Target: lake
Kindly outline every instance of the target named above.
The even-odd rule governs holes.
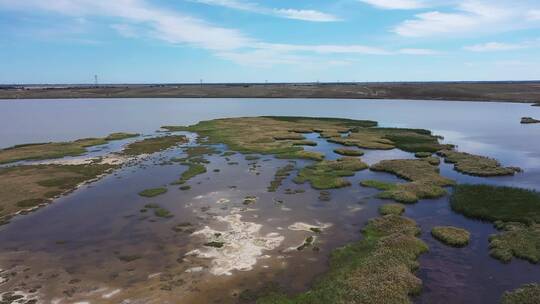
[[[206,156],[208,173],[195,177],[188,192],[173,188],[164,195],[149,199],[136,194],[143,189],[168,185],[184,170],[180,164],[169,164],[165,160],[184,155],[182,147],[147,157],[93,183],[86,185],[31,214],[17,217],[8,225],[0,226],[0,269],[10,268],[15,277],[0,288],[39,286],[40,299],[47,301],[90,301],[96,303],[156,297],[164,303],[182,299],[182,303],[234,303],[242,291],[276,283],[291,293],[300,292],[311,286],[315,278],[326,271],[329,253],[335,248],[360,239],[360,231],[369,218],[375,217],[381,200],[374,197],[377,190],[359,187],[358,183],[364,179],[399,180],[388,174],[364,170],[349,178],[352,187],[330,190],[331,201],[321,200],[319,191],[312,190],[308,184],[298,185],[286,178],[280,189],[291,189],[296,191],[269,193],[266,189],[277,168],[286,166],[290,161],[267,156],[253,162],[238,154],[225,157],[215,154]],[[540,107],[510,103],[389,100],[270,99],[82,99],[78,100],[34,100],[0,101],[0,149],[25,143],[73,140],[88,137],[101,137],[113,132],[134,132],[153,137],[162,125],[189,125],[216,118],[278,115],[328,117],[375,120],[380,126],[429,129],[462,151],[497,158],[504,166],[520,166],[524,172],[511,176],[484,178],[469,176],[456,172],[450,164],[441,163],[441,174],[462,183],[483,183],[512,186],[540,190],[540,125],[521,125],[520,118],[526,116],[540,118]],[[528,283],[540,281],[540,267],[517,258],[507,265],[489,257],[488,236],[497,232],[492,224],[469,219],[451,211],[447,196],[407,206],[405,215],[415,220],[422,229],[421,238],[430,246],[430,251],[420,257],[417,275],[423,282],[423,293],[413,300],[418,303],[447,303],[450,297],[454,303],[496,303],[503,292]],[[173,230],[181,223],[192,223],[198,230],[219,231],[254,231],[232,241],[246,250],[237,252],[243,261],[227,262],[236,258],[232,255],[213,255],[213,260],[190,257],[189,253],[200,248],[201,240],[187,233]],[[469,246],[460,249],[447,247],[431,238],[430,229],[438,225],[453,225],[467,228],[472,236]],[[304,241],[306,233],[299,222],[325,228],[317,240],[317,250],[291,251]],[[383,159],[414,158],[413,154],[394,149],[389,151],[367,150],[362,159],[370,165]],[[323,152],[328,160],[338,158],[333,150],[341,146],[324,141],[313,133],[305,136],[318,144],[309,150]],[[140,212],[147,203],[159,203],[175,215],[170,219],[157,219]],[[133,140],[125,140],[88,152],[97,154],[116,151]],[[247,207],[241,202],[248,196],[257,196],[255,207]],[[253,239],[267,247],[260,252],[252,248]],[[311,162],[299,159],[294,165],[301,167]],[[216,145],[216,149],[226,152],[227,146]],[[205,269],[215,269],[212,275]]]

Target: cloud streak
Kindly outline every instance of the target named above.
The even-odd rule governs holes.
[[[332,22],[341,21],[341,19],[336,16],[315,10],[306,10],[287,8],[270,8],[262,6],[256,3],[233,0],[191,0],[194,2],[208,5],[219,6],[244,11],[260,14],[274,16],[282,18],[291,19],[314,22]]]

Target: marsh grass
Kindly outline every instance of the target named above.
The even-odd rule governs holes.
[[[531,284],[527,284],[517,289],[512,291],[508,291],[504,293],[501,300],[501,304],[536,304],[540,303],[540,284],[536,283]]]
[[[181,174],[180,178],[176,181],[171,184],[183,184],[198,175],[203,174],[207,172],[207,170],[205,166],[199,163],[198,163],[184,162],[186,163],[182,163],[182,165],[188,166],[188,169]]]
[[[368,166],[358,158],[348,157],[344,157],[337,160],[325,160],[305,167],[300,170],[297,176],[294,180],[294,182],[302,184],[302,183],[309,182],[314,189],[328,189],[345,187],[350,185],[350,182],[342,177],[353,176],[358,171],[368,168]]]
[[[498,228],[501,229],[501,233],[492,235],[489,239],[490,245],[490,255],[495,258],[500,260],[505,263],[510,262],[514,257],[526,260],[532,263],[536,263],[540,262],[540,224],[533,224],[527,225],[520,223],[497,223]]]
[[[196,132],[201,136],[207,138],[209,143],[222,143],[228,145],[229,149],[243,153],[272,154],[279,158],[304,159],[322,160],[324,156],[318,152],[304,151],[301,145],[313,143],[306,142],[302,133],[317,131],[322,133],[339,135],[340,132],[346,132],[353,128],[359,127],[374,126],[375,122],[366,121],[346,120],[330,118],[271,117],[251,117],[249,118],[237,118],[217,119],[209,121],[202,121],[195,125],[186,128],[181,127],[177,128],[169,126],[164,128],[171,130],[179,129]]]
[[[144,154],[150,154],[162,151],[178,145],[187,143],[188,141],[187,137],[183,135],[172,135],[170,136],[164,136],[144,139],[144,140],[131,143],[122,151],[122,154],[127,155],[134,156]]]
[[[534,222],[540,223],[540,193],[532,190],[510,187],[483,185],[469,185],[466,184],[457,186],[450,200],[451,206],[453,210],[466,216],[478,219],[490,221],[520,222],[528,224]]]
[[[370,169],[374,171],[391,173],[410,182],[404,183],[391,183],[373,180],[365,180],[360,183],[362,186],[374,188],[381,190],[377,197],[384,199],[391,199],[401,203],[414,203],[421,199],[430,199],[442,197],[448,193],[443,187],[454,185],[454,181],[444,177],[439,174],[439,168],[431,161],[430,157],[422,159],[384,160],[371,166]]]
[[[167,188],[159,187],[161,188],[153,188],[144,190],[138,193],[140,196],[147,197],[154,197],[160,195],[161,195],[167,192]]]
[[[514,167],[503,167],[497,160],[483,156],[449,150],[441,150],[436,153],[445,158],[445,162],[453,164],[455,170],[464,174],[483,177],[496,176],[513,175],[517,172],[521,172],[521,169]]]
[[[540,120],[535,119],[531,117],[522,117],[520,123],[523,124],[533,124],[540,123]]]
[[[292,170],[296,167],[292,164],[287,164],[286,166],[279,168],[278,169],[275,174],[273,179],[267,189],[268,192],[275,192],[282,184],[285,179],[290,176]]]
[[[359,150],[345,149],[341,148],[343,149],[337,149],[333,150],[334,153],[345,156],[360,156],[364,155],[364,152]]]
[[[390,204],[385,204],[379,207],[379,213],[382,215],[391,215],[389,214],[396,215],[401,215],[403,214],[405,210],[405,206],[403,204],[393,203],[388,203]]]
[[[447,245],[455,247],[463,247],[469,244],[470,238],[470,234],[467,230],[460,228],[449,226],[439,226],[432,228],[431,233],[434,238]]]
[[[112,133],[105,137],[105,140],[109,141],[120,140],[136,137],[141,135],[137,133],[130,133],[118,132],[116,133]]]
[[[427,245],[416,236],[421,232],[413,220],[395,215],[388,215],[370,220],[362,233],[364,237],[361,241],[356,242],[333,251],[330,260],[330,270],[316,281],[309,291],[290,297],[274,290],[267,291],[266,295],[260,297],[256,302],[260,304],[306,304],[347,303],[357,304],[361,303],[378,304],[411,303],[409,296],[420,293],[422,283],[413,273],[418,266],[416,259],[420,255],[428,250]]]

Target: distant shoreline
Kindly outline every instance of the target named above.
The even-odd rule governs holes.
[[[91,98],[273,98],[350,99],[389,99],[422,100],[471,101],[496,102],[535,103],[540,103],[540,81],[525,81],[523,82],[434,82],[372,83],[294,83],[270,84],[147,84],[104,85],[100,86],[78,85],[40,85],[0,86],[0,99],[68,99]]]

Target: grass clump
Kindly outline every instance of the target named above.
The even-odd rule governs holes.
[[[495,258],[500,260],[505,263],[510,262],[514,257],[526,260],[532,263],[538,263],[540,260],[540,224],[535,224],[527,225],[520,223],[497,223],[498,228],[501,229],[501,233],[490,236],[490,255]]]
[[[174,184],[183,184],[185,183],[194,177],[198,175],[203,174],[207,172],[207,170],[205,166],[199,163],[195,163],[187,162],[182,164],[189,167],[188,168],[188,169],[182,173],[180,179],[174,182],[172,183]]]
[[[450,201],[453,210],[466,216],[478,219],[490,221],[520,222],[528,224],[533,222],[540,223],[540,193],[532,190],[518,188],[486,185],[457,185]]]
[[[153,188],[144,190],[138,193],[140,196],[147,197],[154,197],[160,195],[161,195],[167,192],[167,188],[159,187],[161,188]]]
[[[297,176],[294,180],[294,182],[299,183],[310,182],[311,186],[316,189],[324,189],[339,188],[349,186],[351,183],[342,177],[353,176],[358,171],[368,168],[368,166],[358,158],[344,157],[337,160],[325,160],[306,167],[300,170]]]
[[[188,158],[203,157],[201,156],[207,155],[211,155],[217,153],[217,151],[214,147],[207,146],[201,145],[203,146],[195,146],[187,147],[184,152],[188,154]]]
[[[224,246],[224,242],[214,241],[210,241],[212,242],[208,242],[204,244],[204,246],[218,248],[222,248]]]
[[[504,293],[501,300],[501,304],[535,304],[540,303],[540,284],[535,283],[533,284],[527,284],[517,289],[512,291],[508,291]]]
[[[421,232],[413,220],[395,215],[388,215],[370,220],[362,233],[364,237],[362,240],[335,250],[331,255],[330,264],[330,270],[317,281],[309,291],[290,297],[275,291],[257,300],[257,304],[298,304],[347,303],[358,304],[363,303],[378,304],[411,303],[409,296],[420,293],[422,283],[413,273],[418,266],[416,259],[420,255],[428,250],[427,245],[416,236]]]
[[[447,163],[454,164],[454,169],[459,172],[470,175],[483,177],[496,176],[513,175],[517,172],[521,172],[521,169],[514,167],[503,167],[497,160],[483,156],[476,155],[463,152],[459,152],[451,150],[442,150],[437,153],[443,157]]]
[[[442,197],[447,194],[447,191],[443,188],[429,181],[421,181],[406,183],[390,183],[373,180],[365,180],[360,183],[362,186],[374,188],[382,191],[377,196],[378,198],[394,200],[401,203],[410,204],[415,203],[421,199],[430,199]]]
[[[268,192],[275,192],[282,184],[283,180],[285,180],[289,175],[290,177],[290,173],[295,167],[291,164],[287,164],[287,165],[278,169],[275,174],[273,179],[267,189]]]
[[[333,152],[340,155],[347,156],[360,156],[364,155],[364,152],[359,150],[345,149],[341,148],[343,149],[335,149]]]
[[[416,154],[415,152],[415,157],[420,158],[425,158],[430,157],[434,154],[431,152],[417,152]]]
[[[467,230],[460,228],[449,226],[436,226],[431,231],[432,236],[436,239],[447,245],[455,247],[464,247],[469,243],[470,239],[470,234]]]
[[[370,170],[391,173],[410,182],[404,183],[393,183],[371,180],[366,180],[361,182],[362,186],[375,188],[382,191],[376,196],[383,199],[391,199],[401,203],[414,203],[421,199],[429,199],[441,197],[448,193],[443,187],[456,184],[455,182],[440,175],[438,167],[432,164],[429,159],[406,159],[404,160],[384,160],[370,167]]]
[[[401,215],[403,214],[405,210],[405,206],[402,204],[395,203],[391,203],[389,204],[385,204],[380,207],[379,208],[379,213],[382,215],[391,215],[389,214],[396,215]]]
[[[140,134],[136,133],[128,133],[122,132],[118,132],[116,133],[112,133],[105,137],[105,140],[109,141],[120,140],[140,136]]]
[[[307,140],[297,140],[292,143],[293,146],[317,146],[317,143],[315,141]]]
[[[188,143],[188,138],[183,135],[172,135],[170,136],[163,136],[159,137],[149,138],[129,144],[121,153],[125,155],[134,156],[144,154],[150,154],[162,151],[178,145]]]
[[[533,124],[540,123],[540,120],[535,119],[531,117],[522,117],[520,122],[522,123],[520,124]]]

